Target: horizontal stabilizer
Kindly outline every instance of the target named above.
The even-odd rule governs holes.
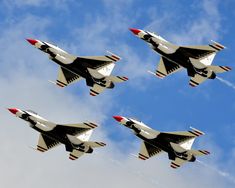
[[[74,160],[78,159],[80,157],[85,153],[83,152],[82,152],[76,149],[72,149],[74,150],[70,153],[69,158],[69,159]]]
[[[84,143],[87,145],[88,145],[93,148],[98,147],[102,147],[106,146],[106,144],[102,142],[94,142],[88,141]]]
[[[221,73],[231,71],[231,68],[227,66],[208,66],[208,70],[209,69],[216,73]]]
[[[127,77],[123,76],[114,76],[112,75],[106,78],[110,80],[110,81],[118,83],[127,81],[129,79]]]
[[[191,77],[189,84],[190,86],[195,87],[207,80],[209,78],[199,75],[200,74],[195,74],[195,76],[193,77]]]
[[[178,167],[182,167],[180,166],[185,163],[186,162],[188,162],[177,157],[174,161],[171,162],[171,167],[175,169],[180,168]]]
[[[90,90],[90,95],[92,96],[96,96],[103,92],[105,89],[105,87],[103,87],[97,84],[94,84],[93,88],[92,86]]]
[[[192,153],[195,157],[196,156],[209,155],[211,153],[209,151],[205,150],[191,150],[188,152]]]

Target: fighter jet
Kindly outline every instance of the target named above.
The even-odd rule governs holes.
[[[120,60],[120,57],[116,55],[109,52],[111,55],[99,56],[75,56],[70,54],[56,46],[52,44],[38,40],[32,39],[27,39],[27,41],[35,47],[49,55],[49,58],[60,66],[58,76],[56,82],[52,82],[60,87],[64,87],[70,84],[78,81],[85,78],[87,86],[91,87],[90,91],[90,95],[95,96],[103,92],[105,88],[113,89],[116,83],[123,82],[128,80],[128,78],[124,76],[116,76],[110,75],[117,61]]]
[[[86,153],[93,153],[93,148],[106,146],[106,144],[102,142],[96,142],[88,141],[93,131],[93,129],[97,127],[97,125],[91,122],[87,122],[75,124],[57,124],[49,121],[40,116],[36,113],[30,110],[25,111],[20,109],[14,108],[9,108],[8,110],[15,115],[20,118],[28,122],[30,126],[36,131],[40,132],[38,143],[36,149],[41,152],[45,152],[61,144],[64,144],[66,151],[70,152],[69,159],[73,160],[77,159]]]
[[[194,128],[188,131],[172,132],[160,132],[152,129],[146,125],[142,122],[132,118],[128,118],[120,116],[113,116],[113,118],[123,125],[131,129],[137,137],[138,137],[143,141],[141,145],[140,151],[138,157],[139,159],[146,160],[150,158],[163,152],[168,153],[169,160],[172,160],[171,167],[175,169],[179,167],[186,162],[195,162],[197,156],[207,155],[211,153],[205,150],[197,150],[191,149],[193,143],[195,139],[199,136],[203,135],[204,133]]]
[[[156,52],[160,54],[160,61],[158,66],[155,72],[149,72],[162,79],[163,78],[182,69],[183,68],[187,69],[187,73],[190,78],[189,84],[193,87],[197,86],[203,82],[208,79],[215,79],[217,73],[221,73],[226,72],[231,70],[231,68],[227,66],[215,66],[211,65],[214,58],[217,53],[225,48],[224,46],[216,42],[212,41],[212,43],[208,45],[202,46],[178,46],[167,41],[163,38],[157,34],[142,30],[138,29],[131,28],[130,30],[138,37],[148,43],[152,49]]]

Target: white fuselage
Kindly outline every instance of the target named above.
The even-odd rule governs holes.
[[[123,119],[119,122],[123,125],[131,129],[132,131],[133,129],[134,134],[141,138],[141,139],[145,138],[146,139],[153,139],[157,137],[158,133],[158,132],[152,129],[146,125],[142,122],[134,119],[132,118],[127,118],[123,117]]]
[[[110,63],[105,65],[98,68],[91,68],[87,67],[86,61],[92,61],[92,59],[88,60],[85,59],[87,58],[75,56],[68,53],[57,46],[54,45],[47,42],[45,42],[38,40],[34,40],[33,38],[33,42],[34,43],[30,42],[32,44],[38,49],[49,55],[49,59],[56,63],[62,67],[78,77],[83,77],[84,79],[88,79],[94,81],[94,79],[99,80],[103,79],[103,80],[102,87],[103,85],[106,87],[110,87],[112,84],[110,80],[106,79],[105,83],[103,78],[110,76],[113,69],[115,65],[115,63]],[[102,57],[97,57],[94,61],[96,60],[102,62]],[[76,61],[79,57],[82,60]]]
[[[195,71],[197,70],[200,75],[200,70],[206,69],[208,65],[210,65],[215,57],[215,53],[213,53],[207,56],[200,59],[196,59],[192,58],[185,53],[178,50],[180,46],[175,45],[166,40],[160,36],[150,32],[142,30],[138,30],[140,31],[135,35],[138,37],[148,43],[153,50],[168,60],[178,65],[187,69],[190,69],[191,71]],[[203,76],[208,77],[210,77],[212,73],[208,69],[208,71],[207,75],[203,74]]]
[[[55,126],[56,128],[56,124],[45,119],[37,114],[32,112],[33,111],[23,111],[19,109],[18,110],[15,115],[20,118],[30,123],[31,126],[34,126],[43,131],[50,131],[54,129]]]

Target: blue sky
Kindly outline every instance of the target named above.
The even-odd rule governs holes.
[[[233,53],[234,45],[234,2],[213,0],[188,1],[154,0],[145,1],[137,0],[120,0],[116,1],[108,0],[95,1],[55,0],[50,1],[42,0],[2,0],[0,8],[0,40],[1,46],[0,55],[2,59],[0,66],[1,97],[0,101],[2,114],[0,139],[4,145],[3,151],[4,155],[0,157],[0,162],[6,169],[5,173],[0,173],[5,179],[0,185],[11,187],[17,182],[31,174],[31,170],[37,170],[32,179],[18,185],[28,187],[37,183],[38,177],[51,176],[37,185],[47,185],[61,187],[65,185],[73,186],[78,185],[73,180],[67,184],[65,179],[71,171],[76,179],[82,178],[87,180],[83,173],[87,174],[92,172],[93,176],[107,182],[107,188],[116,183],[115,176],[124,179],[118,185],[126,187],[132,186],[165,187],[172,185],[183,187],[189,186],[194,187],[197,179],[201,180],[201,187],[207,186],[222,187],[234,187],[235,181],[235,140],[234,136],[235,126],[234,114],[235,110],[235,90],[217,80],[210,80],[196,88],[190,88],[186,71],[180,72],[161,80],[147,73],[147,70],[154,70],[159,60],[159,55],[152,51],[145,43],[134,36],[127,28],[131,27],[144,29],[156,32],[170,41],[180,45],[208,44],[212,40],[218,41],[228,48],[217,54],[213,64],[230,66],[234,69],[234,58]],[[76,55],[103,55],[108,50],[120,55],[122,59],[116,66],[113,73],[117,75],[126,75],[130,80],[126,83],[118,84],[113,90],[109,90],[94,98],[90,97],[85,82],[72,85],[62,90],[53,86],[47,80],[56,80],[57,72],[57,66],[44,55],[26,42],[24,38],[34,38],[51,42]],[[106,141],[108,146],[99,152],[95,156],[85,157],[76,163],[67,162],[66,154],[63,147],[42,156],[28,149],[24,146],[36,144],[37,134],[27,127],[24,122],[12,117],[4,108],[9,106],[32,109],[46,118],[59,122],[69,123],[79,122],[87,119],[99,122],[101,126],[95,133],[93,139]],[[204,131],[206,135],[198,139],[193,147],[207,149],[213,154],[200,159],[210,166],[208,168],[197,163],[186,165],[176,173],[171,171],[166,154],[143,163],[130,157],[130,153],[138,153],[140,141],[131,134],[129,130],[119,125],[112,119],[112,115],[121,115],[138,118],[153,128],[162,131],[170,131],[185,130],[192,126]],[[235,83],[234,71],[219,75],[226,80]],[[16,180],[9,183],[10,171],[5,163],[15,169]],[[58,173],[58,162],[65,168],[64,173]],[[28,161],[28,165],[22,172],[24,161]],[[95,185],[90,182],[84,186],[91,187]],[[10,159],[16,152],[18,157]],[[168,178],[172,178],[172,182],[165,182]],[[110,161],[101,160],[106,156]],[[106,181],[104,176],[108,177]]]

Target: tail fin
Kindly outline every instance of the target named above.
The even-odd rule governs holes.
[[[208,66],[208,70],[209,69],[216,73],[220,73],[227,72],[231,70],[231,68],[227,66]]]

